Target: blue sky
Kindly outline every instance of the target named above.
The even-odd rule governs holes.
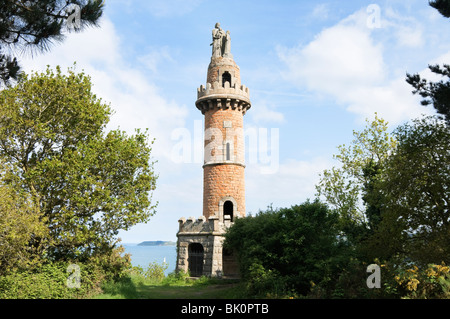
[[[155,141],[152,153],[159,178],[153,200],[159,202],[156,215],[146,224],[140,224],[119,235],[127,243],[149,240],[176,240],[179,217],[199,217],[202,213],[202,185],[201,136],[203,115],[195,107],[197,86],[204,85],[211,54],[211,32],[216,22],[231,33],[231,51],[240,69],[242,83],[249,87],[252,107],[244,117],[245,130],[256,140],[247,139],[246,196],[246,212],[254,214],[271,204],[275,207],[289,207],[314,197],[319,175],[323,170],[339,164],[333,160],[337,145],[351,143],[352,131],[364,128],[366,118],[373,119],[375,112],[390,123],[391,128],[422,114],[433,114],[433,109],[419,105],[420,98],[411,94],[411,88],[405,81],[406,72],[431,76],[426,68],[428,63],[450,63],[450,43],[449,20],[444,18],[424,0],[348,1],[222,1],[178,0],[153,1],[145,0],[106,0],[104,15],[98,28],[90,28],[81,33],[70,33],[63,43],[54,45],[49,52],[31,57],[27,55],[20,58],[25,71],[45,69],[46,65],[70,68],[76,60],[78,70],[83,70],[92,77],[94,92],[116,110],[107,128],[120,128],[132,134],[135,128],[148,128]]]

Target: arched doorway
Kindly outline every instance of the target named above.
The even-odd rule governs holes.
[[[191,243],[188,247],[188,260],[189,272],[191,276],[195,277],[199,277],[203,275],[203,266],[204,252],[203,245],[199,243]]]

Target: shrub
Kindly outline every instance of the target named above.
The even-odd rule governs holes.
[[[87,259],[86,263],[91,265],[102,273],[104,280],[115,280],[119,279],[125,275],[132,267],[130,254],[126,254],[122,255],[125,250],[123,246],[113,248],[109,247],[103,251],[103,253],[96,254],[92,256]]]
[[[433,264],[429,264],[428,266],[421,269],[415,265],[406,269],[399,269],[395,278],[400,290],[403,291],[402,298],[413,299],[450,299],[450,267],[442,263],[441,265]]]
[[[338,218],[337,214],[329,210],[327,206],[317,200],[312,203],[308,201],[303,204],[277,210],[270,208],[264,212],[260,212],[257,216],[237,219],[226,235],[224,246],[225,248],[236,252],[240,266],[240,270],[243,278],[248,284],[249,292],[256,294],[264,294],[264,292],[277,295],[297,293],[305,296],[311,290],[311,280],[317,284],[329,281],[341,263],[345,262],[346,247],[339,241]]]
[[[160,264],[156,262],[151,262],[153,263],[150,263],[145,273],[145,277],[153,281],[159,282],[163,280],[165,277],[165,272],[168,268],[168,264],[164,262]]]
[[[0,299],[56,299],[81,298],[90,294],[94,289],[101,279],[97,277],[99,272],[94,270],[92,265],[79,265],[80,288],[70,288],[69,282],[79,273],[67,272],[70,263],[64,262],[57,262],[55,263],[47,263],[33,269],[27,270],[15,270],[0,278]]]
[[[156,262],[151,262],[145,269],[140,266],[134,266],[130,269],[129,274],[137,276],[135,277],[140,277],[145,280],[148,280],[152,282],[157,283],[161,282],[166,278],[165,273],[168,267],[168,264],[164,262],[160,264]]]
[[[173,285],[179,285],[186,284],[190,276],[189,272],[179,271],[175,271],[177,272],[173,272],[169,273],[167,277],[166,276],[162,282],[163,284],[168,286]]]
[[[246,280],[245,286],[247,295],[254,297],[277,297],[282,295],[287,291],[286,284],[286,280],[282,277],[275,271],[271,269],[266,269],[260,264],[255,263],[250,266],[248,280]]]
[[[53,299],[84,298],[100,290],[100,285],[104,282],[121,279],[131,267],[129,255],[122,256],[123,247],[112,249],[108,249],[103,255],[95,255],[84,261],[57,261],[53,262],[47,261],[34,267],[18,269],[12,270],[0,277],[0,299]],[[79,278],[79,285],[76,283]]]

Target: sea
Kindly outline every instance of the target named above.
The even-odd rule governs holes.
[[[139,266],[146,269],[150,263],[156,262],[161,265],[164,261],[169,265],[165,272],[166,277],[170,273],[175,271],[176,262],[177,254],[176,250],[176,246],[139,246],[138,244],[130,243],[124,243],[120,244],[124,247],[126,253],[131,254],[131,264],[134,266]]]

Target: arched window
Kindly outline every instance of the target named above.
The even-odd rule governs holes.
[[[223,211],[224,219],[226,215],[230,216],[230,221],[233,222],[233,211],[234,209],[232,201],[226,200],[223,206]]]
[[[222,75],[222,86],[225,87],[225,82],[229,82],[230,88],[231,86],[231,74],[229,72],[225,71]]]

